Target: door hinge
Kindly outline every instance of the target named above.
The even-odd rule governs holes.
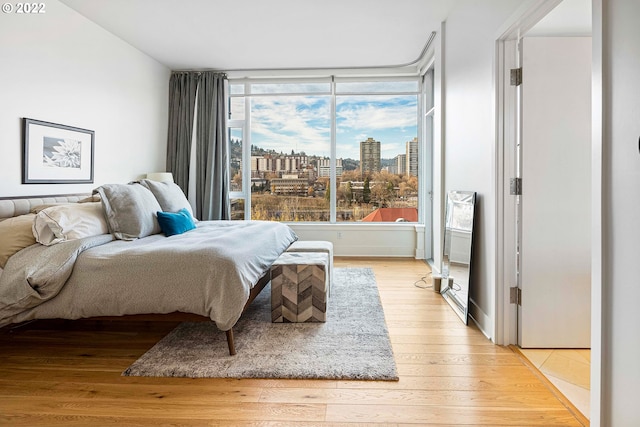
[[[521,68],[510,69],[510,82],[511,86],[518,86],[522,84],[522,68],[520,67]]]
[[[522,195],[522,178],[511,178],[510,181],[510,195]]]
[[[513,304],[522,305],[522,293],[520,288],[516,287],[511,287],[510,290],[510,303]]]

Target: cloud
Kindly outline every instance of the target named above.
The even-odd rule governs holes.
[[[411,95],[409,96],[352,96],[338,97],[337,106],[337,126],[340,132],[350,129],[370,131],[370,130],[393,129],[401,130],[407,128],[414,128],[417,124],[417,96]]]
[[[252,98],[251,121],[251,130],[253,143],[262,147],[286,152],[291,150],[304,151],[308,154],[319,152],[329,152],[330,142],[330,110],[328,97],[318,97],[298,96],[296,97],[256,97]]]
[[[279,152],[302,151],[309,155],[317,155],[330,156],[330,96],[252,96],[251,121],[252,144]],[[382,142],[382,156],[386,158],[405,152],[404,143],[417,134],[417,95],[385,95],[363,96],[337,96],[336,114],[338,138],[337,157],[359,159],[359,143],[370,136]]]

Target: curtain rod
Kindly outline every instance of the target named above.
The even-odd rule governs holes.
[[[173,74],[188,73],[194,73],[198,75],[200,75],[207,72],[213,72],[216,74],[220,74],[224,76],[226,79],[227,75],[226,72],[225,72],[218,70],[210,69],[212,70],[171,70],[172,75]]]
[[[432,43],[436,35],[434,30],[430,35],[419,55],[415,60],[407,63],[392,65],[370,66],[354,66],[350,67],[346,66],[336,67],[308,67],[286,68],[255,68],[233,69],[215,69],[193,70],[173,70],[172,72],[198,71],[202,72],[207,71],[215,71],[224,73],[245,72],[292,71],[332,70],[354,70],[377,69],[391,69],[407,67],[414,65],[423,59],[425,55]]]

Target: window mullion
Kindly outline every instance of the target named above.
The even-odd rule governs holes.
[[[251,125],[250,126],[251,118],[251,100],[250,96],[245,96],[244,100],[245,116],[243,131],[243,157],[242,161],[243,167],[243,191],[245,198],[245,218],[251,219],[252,205],[252,200],[251,196],[252,184],[251,177],[252,173],[251,168]],[[245,82],[245,93],[250,94],[250,84]]]
[[[331,86],[331,98],[330,107],[331,109],[330,113],[331,117],[330,146],[330,180],[329,184],[331,189],[330,196],[330,223],[336,223],[337,217],[337,169],[336,165],[337,161],[336,138],[337,127],[336,122],[336,105],[335,82],[332,75]]]

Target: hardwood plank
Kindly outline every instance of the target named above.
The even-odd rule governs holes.
[[[459,336],[449,335],[431,335],[424,334],[420,335],[391,335],[390,339],[392,343],[397,343],[421,345],[428,344],[436,344],[449,345],[464,344],[478,346],[480,345],[492,347],[496,346],[489,340],[483,336],[457,335]]]
[[[511,351],[504,347],[492,345],[478,345],[450,344],[446,345],[442,344],[425,344],[403,343],[394,342],[392,341],[394,352],[398,353],[429,354],[437,353],[456,354],[487,354],[502,355],[516,361]]]
[[[28,388],[21,384],[5,380],[0,378],[0,396],[21,396],[32,398],[50,397],[54,393],[58,398],[79,399],[126,399],[130,402],[142,403],[147,402],[156,402],[160,399],[164,402],[189,404],[194,401],[221,402],[258,402],[262,392],[260,388],[244,386],[239,383],[235,385],[218,385],[214,387],[205,385],[193,384],[186,390],[183,385],[178,383],[170,385],[159,383],[150,388],[148,384],[128,384],[125,389],[121,384],[99,384],[84,382],[69,382],[57,383],[49,381],[32,381]]]
[[[528,376],[532,374],[526,367],[517,365],[500,367],[480,365],[429,365],[402,363],[397,363],[398,373],[402,376],[423,376],[432,377],[438,376],[459,377],[475,377],[479,379],[483,379],[493,376]]]
[[[477,390],[459,390],[441,391],[434,393],[430,390],[403,390],[379,389],[375,391],[359,389],[289,389],[265,389],[260,396],[260,402],[342,404],[346,402],[356,405],[376,405],[447,406],[474,407],[499,409],[509,408],[559,410],[565,407],[557,399],[545,390],[523,394],[505,394],[500,391],[490,390],[481,391]]]
[[[118,406],[114,408],[114,402],[104,399],[87,399],[69,398],[53,396],[49,397],[40,397],[36,400],[26,399],[22,397],[4,397],[0,402],[0,413],[7,414],[34,414],[60,416],[76,416],[89,414],[100,417],[110,417],[114,415],[114,409],[117,409],[117,416],[124,418],[143,418],[148,419],[150,424],[155,424],[155,420],[163,420],[169,414],[176,419],[189,419],[193,417],[217,421],[231,420],[240,421],[258,421],[262,420],[277,421],[286,421],[292,419],[306,421],[324,421],[326,405],[317,404],[285,404],[229,402],[210,402],[205,395],[189,404],[181,403],[168,403],[161,399],[148,403],[143,403],[133,399],[121,400]]]
[[[482,378],[474,377],[461,377],[443,376],[441,377],[401,376],[399,381],[391,383],[387,382],[379,382],[371,381],[367,382],[349,381],[342,381],[337,383],[337,388],[359,388],[371,390],[383,389],[402,390],[422,390],[437,391],[460,390],[492,390],[499,391],[503,393],[527,393],[533,391],[544,391],[549,389],[534,377],[520,378],[488,376]]]
[[[544,408],[533,410],[523,410],[519,408],[510,409],[476,408],[469,408],[453,406],[420,406],[398,405],[327,405],[327,421],[338,422],[362,422],[362,420],[371,420],[375,422],[392,422],[426,426],[446,424],[458,425],[519,426],[580,426],[576,419],[564,409],[551,410]]]
[[[479,354],[475,353],[459,354],[429,353],[402,353],[396,352],[394,346],[394,355],[398,364],[442,365],[478,365],[485,366],[490,364],[494,366],[521,366],[521,362],[515,359],[511,355],[499,354]]]

